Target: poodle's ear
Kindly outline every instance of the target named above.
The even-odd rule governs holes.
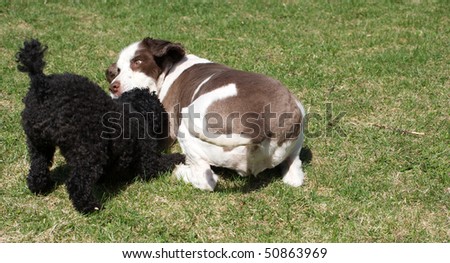
[[[174,64],[181,60],[185,55],[185,50],[180,44],[167,41],[149,38],[145,38],[142,42],[149,48],[155,59],[155,60],[160,67],[168,62]]]

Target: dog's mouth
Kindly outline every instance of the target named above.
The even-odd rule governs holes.
[[[116,99],[120,97],[121,94],[122,96],[122,94],[120,91],[115,93],[110,92],[110,94],[111,98]]]

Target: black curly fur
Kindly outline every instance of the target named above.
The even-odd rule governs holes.
[[[143,90],[136,89],[126,93],[119,100],[113,100],[97,85],[84,77],[67,73],[63,74],[43,75],[45,63],[43,58],[46,47],[42,46],[39,40],[24,41],[24,46],[16,55],[19,71],[28,73],[31,80],[30,88],[24,99],[25,108],[22,113],[22,125],[26,135],[30,158],[30,169],[27,179],[27,185],[32,192],[37,194],[46,193],[52,190],[55,184],[49,176],[49,170],[56,147],[59,147],[71,171],[66,185],[70,198],[75,208],[82,213],[88,213],[102,208],[102,204],[95,198],[92,191],[95,184],[100,178],[113,176],[114,171],[132,170],[144,179],[151,178],[159,172],[171,170],[175,164],[184,162],[184,155],[178,154],[162,155],[157,140],[161,135],[155,134],[152,125],[157,130],[164,130],[166,119],[164,109],[155,95]],[[112,112],[118,114],[119,118],[116,123],[119,129],[112,133],[103,123],[105,115]],[[145,122],[135,122],[136,116]],[[128,137],[123,136],[123,131],[128,131]],[[127,112],[124,105],[131,105]],[[140,137],[145,130],[145,137]],[[152,116],[150,121],[147,116]]]
[[[163,111],[164,107],[159,100],[155,92],[150,93],[150,96],[147,90],[138,89],[131,92],[126,92],[117,100],[123,104],[132,104],[132,108],[137,112],[141,114],[150,124],[145,127],[152,127],[151,135],[157,140],[159,144],[160,150],[167,148],[162,145],[164,139],[166,139],[169,132],[169,117],[168,113],[164,110]]]
[[[19,52],[16,55],[16,59],[19,64],[18,67],[19,71],[28,73],[31,75],[43,75],[43,70],[45,66],[45,61],[43,60],[45,51],[47,50],[47,46],[42,46],[38,40],[32,39],[32,40],[24,42],[24,48],[21,48]]]

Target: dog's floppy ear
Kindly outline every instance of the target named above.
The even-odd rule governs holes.
[[[164,62],[168,62],[175,63],[179,61],[183,58],[185,54],[185,50],[180,44],[174,43],[167,41],[149,38],[148,37],[143,40],[143,42],[151,51],[154,57],[156,62],[161,66]]]

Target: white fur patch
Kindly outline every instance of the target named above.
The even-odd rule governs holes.
[[[219,135],[208,132],[206,113],[208,113],[207,109],[215,102],[237,95],[237,91],[236,84],[232,83],[216,89],[199,97],[192,103],[189,106],[182,109],[183,122],[189,130],[190,133],[197,137],[212,144],[223,146],[230,146],[247,145],[251,143],[251,139],[243,137],[239,134],[223,134]]]
[[[196,95],[204,84],[208,82],[214,74],[212,75],[201,82],[199,86],[198,86],[194,92],[192,97],[191,100],[192,101],[193,101]]]

